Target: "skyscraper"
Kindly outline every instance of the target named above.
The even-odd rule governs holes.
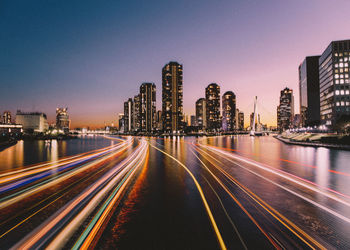
[[[278,115],[277,113],[278,123],[278,130],[283,131],[290,128],[291,127],[294,115],[294,103],[293,90],[292,90],[288,88],[284,88],[280,93],[280,103],[277,109]]]
[[[163,128],[164,132],[169,133],[178,133],[183,130],[183,74],[183,66],[176,62],[170,62],[164,66],[162,70],[162,106],[163,124]]]
[[[350,59],[350,40],[344,40],[342,41],[332,41],[319,59],[319,69],[320,91],[320,116],[321,124],[325,125],[329,128],[334,129],[339,121],[343,119],[350,121],[350,84],[349,75],[350,67],[349,63]]]
[[[236,125],[236,98],[235,94],[231,91],[226,91],[228,92],[225,92],[222,98],[222,127],[224,131],[232,131],[236,128],[235,123]]]
[[[122,113],[121,112],[118,116],[118,126],[119,126],[118,128],[120,132],[123,132],[124,130],[124,114]]]
[[[137,132],[141,131],[141,94],[139,94],[134,96],[133,105],[133,129],[136,133]]]
[[[141,110],[141,131],[149,133],[156,129],[156,87],[154,83],[143,83],[140,88]]]
[[[205,98],[201,98],[196,101],[196,119],[197,125],[199,129],[200,130],[205,130],[207,126],[206,109],[206,100]]]
[[[210,84],[209,84],[205,91],[206,99],[206,108],[207,128],[212,131],[216,131],[220,130],[221,126],[220,115],[220,88],[216,83],[212,83]]]
[[[70,122],[68,112],[67,113],[68,108],[57,108],[56,111],[56,128],[59,129],[60,129],[67,133],[68,131],[69,133]]]
[[[133,102],[132,98],[130,98],[125,102],[124,103],[124,133],[131,133],[133,130],[133,112],[132,114],[133,108]]]
[[[309,57],[306,57],[299,67],[299,82],[300,104],[300,111],[301,127],[318,125],[320,121],[320,103],[319,68],[319,60],[320,56],[313,56]]]

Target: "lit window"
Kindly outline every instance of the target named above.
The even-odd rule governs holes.
[[[335,78],[338,79],[339,77],[339,75],[337,74],[335,74]]]
[[[335,68],[338,68],[338,64],[335,64]]]
[[[339,80],[335,80],[335,84],[339,84]]]
[[[339,90],[336,90],[335,93],[337,95],[339,95]]]
[[[336,58],[338,55],[338,53],[335,53]]]
[[[339,67],[343,67],[345,65],[343,63],[339,63]]]
[[[346,102],[346,106],[349,106],[350,104],[350,102]]]
[[[345,94],[348,95],[349,95],[349,90],[345,90]]]
[[[349,74],[345,74],[345,78],[349,78]]]
[[[348,63],[344,63],[344,67],[348,67]]]
[[[345,83],[350,83],[349,79],[345,79]]]
[[[344,75],[342,74],[340,74],[340,78],[344,78]]]
[[[340,82],[340,84],[343,84],[344,83],[344,79],[341,79]]]
[[[342,95],[344,95],[344,90],[341,90],[340,93]]]
[[[344,106],[344,101],[341,101],[341,106]]]
[[[340,103],[338,102],[336,102],[336,106],[340,106]]]
[[[348,60],[348,58],[346,56],[344,59],[344,62],[347,62]]]

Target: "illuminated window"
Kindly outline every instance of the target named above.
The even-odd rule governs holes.
[[[335,74],[335,78],[338,79],[339,77],[339,75],[337,74]]]
[[[337,95],[339,95],[339,90],[336,90],[335,93]]]
[[[345,74],[345,78],[349,78],[349,74]]]
[[[340,106],[340,103],[338,102],[336,102],[336,106]]]
[[[343,63],[339,63],[339,67],[343,67],[345,65]]]
[[[335,80],[335,84],[339,84],[339,80]]]
[[[344,101],[341,101],[341,106],[344,106]]]
[[[335,68],[338,68],[339,65],[337,64],[335,64]]]
[[[340,84],[343,84],[344,83],[344,79],[341,79],[340,82]]]
[[[345,94],[348,95],[349,95],[349,90],[345,90]]]
[[[341,90],[340,93],[342,95],[344,95],[344,90]]]
[[[348,63],[344,63],[344,67],[348,67]]]

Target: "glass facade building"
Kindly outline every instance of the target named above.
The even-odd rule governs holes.
[[[300,104],[300,121],[302,127],[318,125],[320,121],[320,93],[319,70],[319,60],[320,56],[312,56],[310,57],[306,57],[299,67],[299,82]]]
[[[153,83],[143,83],[140,87],[140,96],[141,106],[140,115],[141,131],[144,132],[149,133],[153,132],[156,128],[156,85]]]
[[[281,131],[287,130],[287,129],[291,128],[294,116],[294,101],[293,90],[288,88],[284,88],[280,93],[280,103],[277,109],[277,117],[278,129]]]
[[[196,119],[197,125],[199,130],[205,130],[207,126],[206,111],[206,100],[205,98],[201,98],[196,101]]]
[[[326,126],[331,129],[334,129],[338,121],[344,117],[350,117],[350,92],[349,72],[350,50],[350,40],[344,40],[342,41],[333,41],[322,54],[319,60],[320,97],[320,116],[321,124]]]

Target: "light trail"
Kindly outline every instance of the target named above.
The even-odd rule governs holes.
[[[210,220],[217,237],[218,242],[222,250],[223,249],[227,249],[224,242],[220,232],[216,223],[213,215],[206,199],[203,191],[200,185],[190,170],[181,162],[177,159],[171,155],[162,150],[155,146],[151,144],[150,143],[151,146],[165,155],[172,159],[185,169],[186,171],[190,176],[194,182],[200,194],[200,195],[205,207]]]
[[[232,176],[226,172],[223,168],[221,168],[216,164],[211,161],[207,158],[203,156],[203,153],[212,159],[219,162],[219,161],[212,156],[196,146],[197,152],[200,153],[198,150],[200,150],[202,153],[201,155],[226,177],[236,186],[239,188],[266,211],[276,219],[289,230],[300,239],[310,247],[314,248],[309,242],[302,237],[303,236],[311,242],[320,249],[326,249],[322,245],[305,232],[300,228],[264,201],[258,196]],[[211,172],[207,166],[196,156],[203,165],[205,166],[207,170]]]
[[[56,247],[64,245],[65,240],[74,233],[77,228],[96,207],[101,201],[118,182],[130,169],[137,162],[142,158],[144,159],[147,147],[147,143],[143,142],[141,146],[136,150],[126,159],[110,170],[97,181],[79,195],[73,200],[67,204],[48,219],[38,228],[14,246],[14,248],[22,248],[26,249],[34,247],[36,248],[41,247],[69,221],[69,223],[58,235],[51,244],[55,245]],[[71,221],[71,217],[77,213],[77,214]],[[80,207],[82,209],[79,213]]]
[[[38,192],[53,186],[74,176],[79,173],[83,172],[90,168],[95,166],[119,154],[132,144],[129,143],[124,145],[121,145],[116,149],[117,151],[103,157],[101,159],[95,160],[91,163],[86,164],[76,168],[68,171],[56,176],[55,175],[56,179],[52,180],[46,180],[22,190],[8,196],[4,197],[0,199],[0,209],[2,209],[17,202]]]
[[[204,147],[211,151],[219,153],[221,155],[226,159],[234,164],[263,179],[269,182],[302,199],[318,207],[327,212],[348,223],[350,223],[350,218],[347,217],[340,214],[335,211],[320,204],[300,194],[269,179],[236,162],[233,162],[230,158],[236,159],[254,166],[266,171],[274,174],[292,182],[299,185],[316,192],[324,195],[332,199],[340,202],[344,204],[349,205],[347,202],[340,199],[324,192],[304,183],[277,172],[270,168],[268,168],[259,163],[248,160],[240,156],[236,156],[232,154],[228,154],[227,152],[213,148],[209,146]]]

